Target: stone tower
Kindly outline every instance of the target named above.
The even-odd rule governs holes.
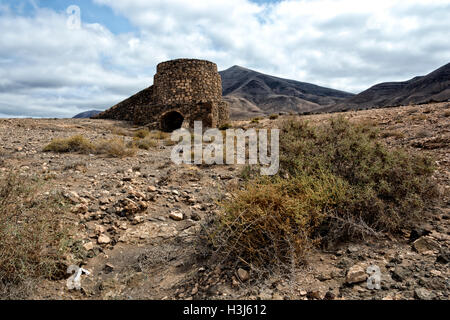
[[[158,64],[154,82],[152,86],[123,101],[93,118],[114,119],[131,121],[139,125],[146,125],[152,128],[167,131],[172,131],[182,127],[192,127],[195,121],[203,121],[203,127],[217,127],[229,121],[229,108],[227,103],[222,100],[222,89],[221,78],[217,69],[217,65],[209,61],[193,59],[177,59]]]

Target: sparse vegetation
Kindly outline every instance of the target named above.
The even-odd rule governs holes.
[[[269,117],[270,120],[275,120],[279,118],[279,115],[277,114],[271,114]]]
[[[149,130],[145,128],[146,129],[140,129],[134,133],[134,137],[136,137],[142,139],[146,137],[150,134]]]
[[[127,147],[123,139],[119,138],[113,138],[111,139],[105,139],[99,140],[96,144],[95,150],[97,154],[104,154],[111,157],[116,157],[120,158],[132,156],[136,155],[136,148],[132,147]]]
[[[68,138],[61,138],[53,139],[50,144],[49,144],[42,150],[45,152],[49,152],[49,151],[61,153],[74,152],[84,153],[86,154],[95,152],[95,145],[88,140],[82,135],[76,135]]]
[[[38,178],[19,176],[15,173],[11,172],[0,179],[0,299],[17,298],[23,298],[27,296],[35,281],[42,278],[59,279],[65,276],[65,257],[71,250],[70,246],[74,243],[69,237],[70,229],[63,220],[66,204],[62,196],[57,193],[52,193],[48,196],[40,195],[38,191],[41,185]]]
[[[169,138],[170,136],[170,134],[162,131],[157,130],[159,131],[154,131],[150,132],[149,137],[155,139],[159,140],[163,140]]]
[[[222,203],[223,211],[208,234],[210,240],[217,253],[259,267],[299,263],[307,249],[314,245],[329,245],[340,241],[378,235],[384,232],[395,233],[408,226],[420,217],[425,204],[437,195],[430,177],[434,170],[431,160],[421,156],[411,155],[401,150],[389,150],[377,141],[377,131],[366,126],[352,124],[342,118],[336,118],[323,125],[314,127],[306,122],[289,121],[284,124],[280,137],[280,173],[273,177],[256,177],[245,183],[244,188],[233,190],[231,199]]]
[[[132,140],[134,141],[129,142],[128,147],[133,148],[137,148],[145,150],[149,150],[150,148],[154,148],[158,146],[158,141],[148,136],[146,138],[142,139],[136,138]]]
[[[124,139],[116,137],[109,139],[102,139],[95,142],[90,141],[81,135],[76,135],[68,138],[60,138],[54,139],[42,150],[45,152],[56,152],[61,153],[76,152],[84,154],[104,154],[111,157],[120,157],[133,156],[136,152],[136,148],[133,147],[129,148],[125,145]]]

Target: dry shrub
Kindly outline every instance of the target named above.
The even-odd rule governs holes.
[[[50,144],[45,147],[43,151],[48,153],[49,151],[61,153],[72,152],[87,153],[91,153],[95,151],[95,146],[91,142],[81,135],[77,135],[67,138],[61,138],[53,139]]]
[[[81,135],[76,135],[68,138],[60,138],[54,139],[42,150],[45,152],[57,152],[59,153],[76,152],[84,154],[104,154],[111,157],[122,157],[133,156],[137,153],[135,148],[128,148],[123,138],[116,137],[111,139],[103,139],[93,142],[90,141]]]
[[[246,182],[242,189],[233,190],[232,199],[222,202],[223,212],[206,232],[218,255],[247,262],[253,266],[267,267],[282,263],[300,262],[309,246],[317,244],[329,245],[341,241],[364,238],[369,235],[376,236],[383,232],[395,233],[410,225],[420,217],[427,202],[436,197],[436,191],[430,178],[434,170],[431,159],[416,155],[411,155],[401,150],[389,150],[377,140],[377,133],[374,129],[352,124],[341,117],[316,127],[305,122],[286,121],[280,133],[280,173],[273,177],[256,177]]]
[[[142,139],[146,137],[150,134],[149,130],[145,128],[146,129],[141,129],[137,131],[134,133],[134,137]]]
[[[24,298],[29,294],[30,284],[41,278],[58,279],[65,276],[65,257],[70,251],[70,246],[73,242],[68,235],[68,227],[64,222],[64,213],[66,209],[66,203],[60,194],[52,194],[48,196],[38,195],[40,185],[39,181],[34,178],[19,176],[11,171],[0,180],[0,299],[13,298]]]
[[[150,132],[149,137],[154,139],[161,140],[167,139],[170,138],[170,134],[169,133],[157,130]]]
[[[150,148],[154,148],[158,146],[158,141],[148,136],[146,138],[142,139],[136,138],[128,144],[128,147],[133,148],[137,148],[145,150],[149,150]]]
[[[124,140],[120,138],[113,138],[111,139],[107,139],[99,140],[96,144],[96,153],[100,154],[104,154],[111,157],[116,157],[120,158],[133,156],[136,154],[136,150],[134,147],[128,148]]]
[[[279,115],[277,114],[271,114],[269,117],[270,120],[275,120],[279,118]]]

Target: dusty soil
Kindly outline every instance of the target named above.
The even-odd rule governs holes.
[[[219,210],[217,201],[226,196],[228,187],[239,183],[241,167],[226,165],[202,166],[176,165],[169,160],[172,147],[161,141],[158,147],[139,151],[136,156],[121,159],[95,155],[45,153],[41,150],[54,138],[81,134],[90,139],[117,137],[117,129],[130,132],[136,129],[124,122],[83,119],[0,119],[1,154],[0,174],[13,167],[24,175],[38,174],[44,176],[47,182],[42,193],[57,189],[64,193],[73,205],[70,219],[77,231],[73,236],[84,248],[82,256],[71,256],[66,259],[83,265],[92,275],[82,277],[82,291],[68,290],[64,279],[58,281],[42,280],[32,298],[37,299],[448,299],[450,291],[449,265],[450,251],[450,103],[442,103],[342,113],[351,120],[380,128],[386,144],[393,147],[403,147],[412,152],[429,154],[435,159],[438,169],[434,176],[441,193],[441,200],[424,212],[424,224],[413,230],[404,230],[404,238],[394,238],[388,235],[358,243],[347,243],[325,251],[317,249],[307,257],[308,264],[288,276],[277,274],[260,280],[249,268],[249,280],[242,282],[236,275],[236,267],[210,264],[206,252],[196,245],[202,225]],[[371,290],[366,287],[365,276],[357,273],[372,265],[379,266],[381,273],[381,290]],[[234,126],[251,127],[276,127],[286,118],[300,116],[283,116],[276,120],[265,119],[253,124],[247,121],[234,122]],[[320,122],[338,114],[322,114],[300,117],[315,122]],[[169,217],[174,212],[183,214],[183,220],[177,221]],[[364,280],[349,281],[353,273]]]

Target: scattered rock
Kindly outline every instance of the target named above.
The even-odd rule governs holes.
[[[133,224],[136,225],[144,222],[144,220],[145,220],[143,216],[135,216],[132,221]]]
[[[249,273],[245,270],[241,268],[240,267],[237,271],[237,275],[242,282],[245,282],[249,280],[250,278]]]
[[[184,219],[184,214],[181,212],[177,211],[173,211],[169,213],[169,217],[174,220],[176,221],[180,221]]]
[[[450,259],[450,251],[446,251],[442,250],[441,251],[436,260],[436,262],[440,263],[445,264],[449,263]]]
[[[307,298],[309,299],[322,300],[322,296],[320,292],[321,291],[315,290],[317,291],[309,291],[307,294]]]
[[[420,238],[420,237],[429,235],[431,233],[429,230],[422,228],[416,228],[411,230],[409,240],[412,242]]]
[[[393,272],[392,270],[392,279],[394,279],[396,281],[401,282],[407,279],[411,274],[412,273],[411,270],[401,266],[397,266]]]
[[[114,265],[113,265],[109,263],[108,263],[104,265],[103,271],[106,273],[110,273],[115,270],[113,269],[115,268]]]
[[[102,234],[98,237],[97,242],[100,244],[109,244],[111,241],[111,239],[107,236],[103,234]]]
[[[428,251],[439,250],[440,246],[439,245],[435,240],[428,236],[423,236],[413,242],[413,248],[419,253],[424,253]]]
[[[89,243],[85,243],[83,246],[86,251],[89,251],[94,249],[94,244],[91,242],[87,242]]]
[[[414,297],[421,300],[431,300],[435,297],[434,293],[424,288],[418,288],[414,290]]]
[[[367,280],[368,276],[367,275],[364,267],[360,265],[355,265],[349,269],[347,273],[346,279],[346,283],[350,284],[362,282]]]
[[[329,291],[325,294],[324,300],[333,300],[337,297],[336,296],[333,292]]]
[[[79,204],[75,206],[74,206],[71,211],[74,213],[79,213],[84,214],[88,212],[89,211],[88,207],[84,204]]]

